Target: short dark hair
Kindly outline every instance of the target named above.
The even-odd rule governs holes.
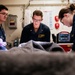
[[[6,6],[1,4],[0,7],[0,11],[4,9],[7,10],[9,9],[6,7]]]
[[[33,13],[33,17],[35,15],[43,17],[43,15],[42,11],[38,10],[35,10]]]
[[[58,19],[62,19],[64,16],[64,14],[69,13],[69,10],[65,8],[62,8],[59,13],[58,17],[60,18]]]
[[[73,12],[75,9],[75,8],[74,4],[69,4],[71,5],[67,8],[62,8],[59,12],[59,17],[58,15],[59,19],[62,19],[64,16],[64,14],[69,13],[73,13]]]

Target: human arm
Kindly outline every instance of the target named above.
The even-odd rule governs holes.
[[[45,31],[45,39],[43,39],[47,42],[50,42],[50,37],[51,33],[49,28],[47,28],[43,31]]]
[[[21,35],[20,42],[20,43],[24,43],[28,41],[28,32],[26,28],[23,28]]]

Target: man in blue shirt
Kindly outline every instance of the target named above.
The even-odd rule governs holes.
[[[39,41],[46,42],[50,42],[50,30],[48,26],[40,22],[43,20],[43,13],[39,10],[35,10],[33,13],[32,19],[33,21],[34,22],[27,25],[23,28],[20,40],[20,43],[24,43],[30,40]]]
[[[0,5],[0,40],[1,38],[3,42],[6,42],[6,38],[4,30],[2,26],[2,23],[6,21],[8,14],[8,8],[6,6],[2,5]]]

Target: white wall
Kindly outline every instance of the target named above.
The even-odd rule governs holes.
[[[18,4],[16,5],[22,4],[26,4],[30,1],[28,0],[0,0],[0,4],[11,5],[15,5]]]
[[[22,11],[23,13],[22,6],[14,6],[16,7],[12,6],[8,6],[9,10],[9,13],[13,15],[17,15],[17,29],[9,29],[8,23],[6,21],[5,26],[5,28],[7,39],[8,42],[13,42],[15,40],[13,39],[20,38],[20,36],[22,29],[22,13],[23,15]]]

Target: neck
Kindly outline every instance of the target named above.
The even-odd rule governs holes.
[[[71,22],[71,26],[73,24],[73,20],[74,16],[75,15],[71,16],[71,21],[70,19]]]
[[[0,27],[2,24],[3,23],[0,23]]]
[[[2,23],[3,22],[0,22],[0,26]]]
[[[33,30],[36,32],[39,30],[37,28]]]

